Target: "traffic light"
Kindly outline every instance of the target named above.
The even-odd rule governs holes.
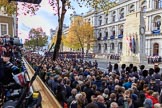
[[[35,4],[40,4],[42,0],[8,0],[8,2],[14,1],[17,2],[23,2]]]

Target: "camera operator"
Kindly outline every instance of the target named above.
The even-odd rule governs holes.
[[[13,56],[12,50],[9,44],[5,44],[5,46],[2,38],[0,38],[0,83],[5,84],[3,85],[9,84],[9,83],[14,81],[12,74],[12,73],[15,74],[19,73],[19,68],[12,63],[11,59]]]

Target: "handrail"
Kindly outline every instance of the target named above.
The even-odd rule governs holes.
[[[40,92],[42,96],[42,108],[62,108],[62,107],[59,103],[54,96],[46,86],[42,80],[41,81],[40,77],[37,77],[35,81],[34,80],[33,85],[34,91],[40,91]],[[35,72],[34,70],[30,65],[25,59],[24,57],[23,59],[24,63],[27,70],[30,78],[32,78],[32,76],[33,76]]]

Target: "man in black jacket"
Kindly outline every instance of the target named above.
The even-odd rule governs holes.
[[[97,97],[97,102],[96,103],[98,107],[99,108],[106,108],[105,105],[105,101],[103,96],[99,95]]]

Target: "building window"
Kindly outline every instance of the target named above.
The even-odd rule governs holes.
[[[120,19],[123,19],[124,17],[124,9],[123,7],[120,11]]]
[[[142,8],[142,12],[146,12],[147,8],[148,7],[144,6]]]
[[[99,19],[99,25],[102,25],[102,16],[100,16]]]
[[[104,50],[107,51],[107,43],[104,43]]]
[[[156,16],[154,19],[154,30],[160,30],[161,22],[161,16]]]
[[[98,51],[101,51],[101,44],[98,44]]]
[[[8,27],[7,26],[9,25],[5,24],[0,24],[0,28],[1,32],[0,30],[0,35],[4,35],[8,34],[8,30],[7,29]]]
[[[112,15],[112,21],[115,22],[116,16],[116,12],[114,11]]]
[[[108,36],[108,31],[106,31],[105,34],[105,36]]]
[[[98,41],[99,39],[100,41],[102,37],[102,33],[99,33]]]
[[[108,14],[106,14],[105,19],[105,24],[108,24]]]
[[[135,12],[135,6],[133,5],[131,5],[129,11],[130,13]]]
[[[99,37],[102,38],[102,33],[99,33]]]
[[[115,36],[115,27],[113,27],[112,30],[112,35]]]
[[[108,32],[106,30],[105,35],[103,40],[107,40],[108,36]]]
[[[110,46],[110,50],[113,51],[114,49],[114,43],[111,43]]]
[[[123,35],[123,29],[124,29],[122,24],[119,28],[119,32],[121,32],[119,34]]]
[[[118,47],[119,53],[122,49],[122,42],[119,42],[118,45]]]
[[[119,25],[119,33],[118,38],[123,38],[123,34],[124,30],[123,32],[124,29],[122,24],[120,27]]]
[[[154,0],[155,9],[159,9],[162,8],[162,0]]]
[[[159,44],[158,43],[154,43],[153,48],[153,56],[158,56],[159,54]]]
[[[144,0],[141,4],[141,10],[142,12],[146,12],[147,8],[146,0]]]
[[[91,22],[91,20],[89,18],[88,21],[89,25]]]

